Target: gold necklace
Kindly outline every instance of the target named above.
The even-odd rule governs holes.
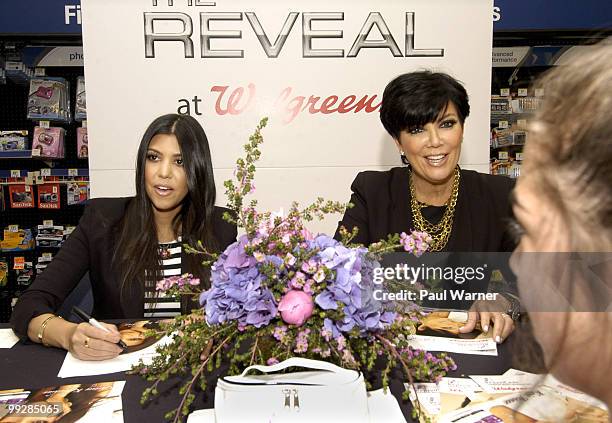
[[[431,251],[441,251],[447,244],[453,225],[454,213],[457,201],[459,188],[460,176],[460,171],[458,166],[455,170],[451,196],[446,204],[447,206],[442,218],[438,224],[432,224],[424,218],[421,212],[421,208],[428,206],[416,200],[416,194],[413,182],[412,175],[410,175],[410,179],[411,209],[416,230],[426,232],[432,237],[432,242],[428,250]]]

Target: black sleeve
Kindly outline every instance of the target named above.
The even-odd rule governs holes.
[[[214,221],[215,231],[215,236],[217,240],[220,252],[222,252],[230,245],[236,241],[237,235],[237,228],[235,224],[227,222],[223,217],[224,212],[234,213],[230,210],[223,207],[215,207],[215,216]]]
[[[509,261],[511,254],[517,246],[516,241],[508,229],[509,223],[513,216],[511,194],[515,186],[516,180],[508,177],[499,177],[495,179],[498,183],[496,190],[499,194],[499,200],[501,215],[504,216],[501,220],[502,230],[502,236],[499,254],[500,259],[496,260],[500,265],[499,271],[500,271],[506,284],[502,292],[508,293],[516,297],[518,296],[518,290],[516,278],[510,267]],[[505,259],[500,258],[505,256]]]
[[[371,241],[369,238],[369,228],[368,209],[365,192],[365,174],[362,172],[357,175],[351,186],[352,195],[349,202],[354,206],[351,208],[347,208],[342,219],[338,224],[338,228],[334,236],[337,241],[341,238],[339,230],[342,225],[350,232],[354,227],[358,227],[358,234],[351,242],[362,244],[368,246]]]
[[[85,209],[84,213],[78,225],[59,251],[43,272],[37,276],[31,286],[20,296],[11,316],[11,326],[16,334],[22,339],[27,339],[27,331],[30,321],[37,316],[47,313],[55,313],[69,294],[76,286],[89,269],[90,261],[90,242],[89,229],[94,228],[101,223],[96,220],[97,213],[93,210],[90,203]]]

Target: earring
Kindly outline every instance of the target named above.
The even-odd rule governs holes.
[[[406,157],[404,152],[402,150],[400,153],[401,162],[405,165],[409,165],[410,163]]]

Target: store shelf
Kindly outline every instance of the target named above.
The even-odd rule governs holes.
[[[525,145],[525,143],[511,143],[509,144],[494,146],[489,147],[493,150],[496,150],[506,148],[520,147],[524,147]]]
[[[73,168],[69,169],[61,168],[62,169],[54,168],[49,168],[49,175],[43,176],[45,177],[49,176],[54,177],[89,177],[89,169],[85,168]],[[18,177],[11,175],[11,170],[0,170],[0,178],[5,178]],[[19,178],[26,178],[29,173],[36,172],[31,170],[20,170]],[[42,172],[39,168],[38,172]]]
[[[28,159],[32,158],[32,151],[30,150],[12,150],[10,151],[0,151],[0,159]]]

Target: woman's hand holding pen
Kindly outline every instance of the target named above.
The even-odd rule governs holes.
[[[117,356],[124,350],[117,344],[121,338],[118,330],[115,325],[100,322],[109,332],[97,328],[86,322],[77,325],[69,338],[68,350],[76,357],[82,360],[104,360],[113,358]]]

